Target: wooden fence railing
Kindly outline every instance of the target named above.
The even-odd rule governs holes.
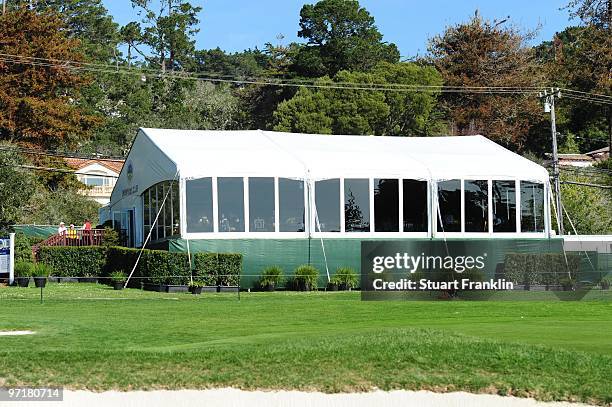
[[[61,234],[55,234],[32,247],[34,258],[37,258],[40,247],[45,246],[98,246],[103,243],[104,235],[104,229],[78,230],[69,230]]]

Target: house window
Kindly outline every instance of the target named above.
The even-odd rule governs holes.
[[[448,180],[438,182],[438,199],[439,207],[438,226],[437,230],[440,232],[461,232],[461,224],[462,220],[461,213],[461,180]],[[440,223],[440,217],[442,222]]]
[[[540,183],[521,181],[520,187],[521,207],[521,232],[544,232],[544,185]]]
[[[316,218],[315,221],[316,230],[323,232],[340,232],[340,179],[330,179],[328,180],[317,181],[315,184],[315,197],[316,213],[318,220],[318,225]]]
[[[399,181],[396,179],[374,179],[374,212],[375,218],[374,223],[376,232],[399,232]]]
[[[217,181],[218,207],[218,228],[219,232],[245,232],[244,219],[244,183],[243,178],[237,177],[220,177]]]
[[[516,232],[516,190],[515,181],[493,181],[492,189],[493,189],[492,203],[493,207],[493,232]]]
[[[187,232],[192,233],[209,233],[214,231],[213,222],[212,178],[208,177],[186,181],[186,203],[187,225]]]
[[[428,229],[427,224],[428,215],[427,198],[427,182],[414,180],[404,179],[403,182],[403,232],[427,232]]]
[[[109,185],[109,181],[107,178],[98,176],[88,175],[83,178],[83,183],[88,186],[102,186]]]
[[[345,232],[370,232],[370,204],[369,179],[344,179],[344,200],[345,222]]]
[[[255,177],[248,179],[249,185],[249,215],[250,219],[249,228],[251,232],[275,232],[275,205],[274,182],[274,178],[259,178]]]
[[[484,180],[464,180],[464,187],[465,211],[465,232],[488,232],[488,181]]]
[[[305,232],[304,215],[304,182],[300,180],[295,180],[279,178],[279,228],[280,232]]]

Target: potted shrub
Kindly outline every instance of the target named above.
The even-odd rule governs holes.
[[[16,282],[19,287],[28,287],[29,285],[30,278],[32,274],[33,270],[33,264],[29,262],[20,261],[15,263],[14,270],[16,276],[15,279]]]
[[[189,291],[194,295],[200,295],[204,286],[204,283],[200,281],[194,281],[196,280],[189,282]]]
[[[571,291],[573,290],[575,285],[575,281],[573,279],[566,277],[561,279],[560,278],[560,283],[563,288],[564,291]]]
[[[122,290],[124,287],[127,276],[126,275],[123,271],[115,271],[110,274],[111,280],[114,290]]]
[[[47,264],[38,262],[34,265],[33,270],[33,276],[35,285],[37,288],[46,287],[47,277],[51,274],[52,270],[51,266]]]
[[[336,276],[333,276],[327,286],[327,290],[330,291],[338,291],[339,283],[338,278],[337,280]]]
[[[335,282],[338,286],[339,290],[349,290],[353,288],[357,287],[358,281],[357,273],[351,268],[341,267],[343,268],[338,268],[335,274],[332,278],[332,282]]]
[[[602,290],[607,290],[609,289],[611,284],[611,280],[608,278],[603,278],[600,283],[600,286]]]
[[[309,291],[318,289],[317,284],[319,275],[319,271],[314,267],[310,265],[300,265],[295,271],[294,276],[294,280],[296,288],[300,291]]]
[[[282,269],[277,266],[270,266],[263,270],[259,280],[259,285],[263,290],[268,291],[274,291],[276,287],[280,285],[284,278]]]

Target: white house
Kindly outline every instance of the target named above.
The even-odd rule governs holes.
[[[64,158],[67,165],[74,169],[78,180],[88,187],[81,190],[82,194],[93,199],[102,205],[109,204],[111,194],[125,160],[117,159],[104,159],[98,158],[94,159],[72,158]]]

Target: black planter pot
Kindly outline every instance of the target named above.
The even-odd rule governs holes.
[[[270,283],[270,284],[265,285],[264,287],[264,291],[266,291],[270,292],[275,291],[275,284]]]
[[[299,291],[310,291],[311,289],[310,284],[307,282],[303,280],[298,280],[297,285]]]
[[[146,291],[152,291],[161,292],[165,292],[166,288],[165,286],[161,284],[156,284],[146,283],[144,284],[143,285],[143,289]]]
[[[33,280],[34,278],[35,287],[39,288],[43,288],[46,286],[47,278],[48,277],[34,277]]]
[[[114,290],[122,290],[124,287],[125,282],[115,281],[113,281],[112,284]]]
[[[193,287],[189,287],[190,292],[194,295],[200,295],[202,292],[203,287],[199,287],[191,286]]]
[[[30,277],[17,277],[16,280],[17,284],[19,287],[23,287],[25,288],[29,286]]]
[[[339,286],[339,290],[342,291],[348,291],[350,287],[349,286],[347,283],[340,283]]]
[[[329,283],[327,289],[329,291],[338,291],[338,285],[334,283]]]

